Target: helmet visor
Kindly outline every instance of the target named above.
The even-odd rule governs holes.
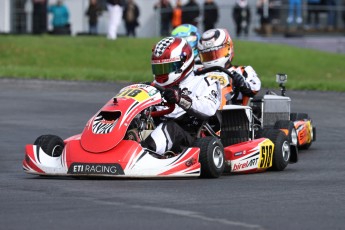
[[[230,46],[226,44],[224,45],[216,48],[212,48],[208,50],[203,51],[199,51],[200,55],[200,58],[201,62],[207,62],[216,60],[220,58],[226,57],[230,55]]]
[[[175,72],[181,68],[183,64],[182,61],[174,61],[176,62],[160,63],[152,63],[152,70],[153,74],[157,76],[158,75],[168,74],[172,72]]]

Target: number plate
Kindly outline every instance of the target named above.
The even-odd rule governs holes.
[[[267,140],[266,140],[260,144],[260,150],[259,165],[258,163],[259,168],[268,168],[272,166],[273,159],[274,145],[268,138]]]

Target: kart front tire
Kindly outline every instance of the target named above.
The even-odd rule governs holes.
[[[34,145],[37,145],[41,147],[44,152],[48,155],[52,157],[58,157],[61,155],[64,148],[64,141],[59,137],[55,135],[41,135],[35,140]]]
[[[311,119],[307,113],[291,113],[290,116],[290,120],[292,121],[307,120],[311,120]],[[311,142],[303,145],[300,145],[300,143],[298,143],[298,149],[305,150],[309,149],[312,144],[312,143],[315,139],[314,134],[315,136],[315,129],[316,128],[312,127],[311,132]],[[312,126],[312,123],[311,124]]]
[[[201,173],[200,177],[205,178],[216,178],[220,177],[223,172],[225,167],[225,163],[224,148],[222,144],[218,138],[210,136],[202,138],[196,140],[193,145],[195,147],[199,147],[200,149],[199,161],[201,165]]]
[[[288,137],[287,137],[283,131],[276,129],[263,129],[260,134],[261,137],[264,137],[270,139],[274,144],[273,161],[271,170],[276,171],[282,171],[286,168],[289,163],[291,154],[291,151]]]

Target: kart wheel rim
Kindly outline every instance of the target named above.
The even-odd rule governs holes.
[[[297,146],[298,142],[297,136],[297,132],[295,128],[293,128],[291,132],[291,140],[292,144]]]
[[[282,155],[285,162],[288,161],[289,161],[290,155],[291,151],[290,153],[290,147],[288,142],[286,141],[285,141],[282,146]]]
[[[224,160],[224,156],[222,151],[220,147],[218,145],[215,149],[214,147],[213,154],[213,161],[216,168],[221,168],[223,164]]]

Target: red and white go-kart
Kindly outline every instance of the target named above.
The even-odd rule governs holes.
[[[161,87],[144,84],[133,84],[124,88],[114,97],[109,100],[87,123],[82,133],[70,137],[64,140],[54,135],[43,135],[37,138],[34,144],[27,144],[23,167],[26,173],[48,176],[59,176],[92,177],[96,176],[113,177],[145,178],[160,177],[195,177],[218,178],[223,172],[240,173],[262,172],[268,169],[283,171],[287,165],[298,161],[296,142],[293,143],[288,127],[268,128],[255,128],[255,122],[251,106],[235,105],[225,105],[219,112],[221,119],[216,130],[218,119],[213,119],[206,121],[196,136],[194,144],[185,148],[181,153],[167,157],[163,157],[141,146],[140,142],[156,127],[152,117],[162,116],[173,111],[174,106],[164,104],[162,97]],[[154,111],[153,107],[163,104],[167,107],[165,111]]]

